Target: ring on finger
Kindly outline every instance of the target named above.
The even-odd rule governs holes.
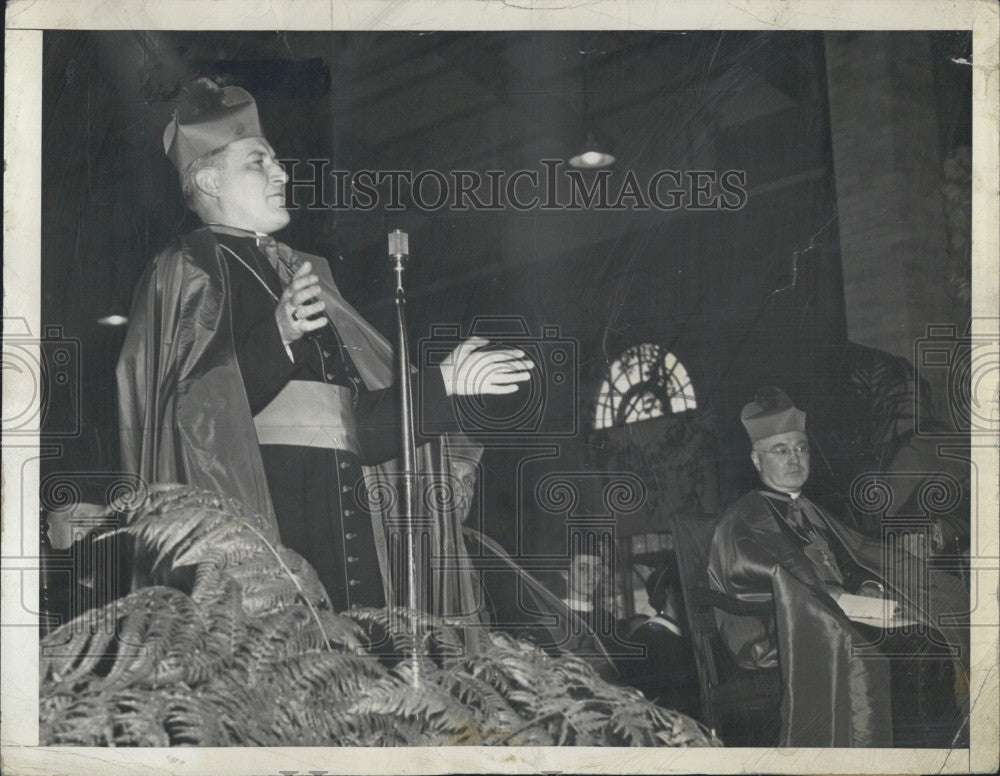
[[[296,309],[293,309],[291,313],[291,317],[293,321],[297,321],[299,320],[297,307]]]

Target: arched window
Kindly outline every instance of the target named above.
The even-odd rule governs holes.
[[[685,368],[672,353],[655,344],[645,343],[630,347],[612,365],[597,397],[594,427],[600,429],[625,425],[632,422],[660,417],[668,413],[679,413],[697,408],[694,390]]]

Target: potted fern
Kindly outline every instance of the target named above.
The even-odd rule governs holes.
[[[441,647],[460,643],[452,623],[413,612],[375,608],[334,613],[314,570],[296,553],[272,542],[231,500],[175,486],[158,489],[122,531],[148,555],[162,584],[138,589],[105,607],[89,611],[46,636],[42,644],[40,738],[46,745],[132,746],[249,746],[514,745],[699,746],[719,743],[696,721],[647,701],[638,691],[606,683],[581,658],[548,656],[536,646],[499,632],[486,633],[485,647],[469,653]],[[406,641],[415,631],[425,640],[418,663],[398,657],[414,652]],[[413,617],[422,620],[420,629],[410,627]]]

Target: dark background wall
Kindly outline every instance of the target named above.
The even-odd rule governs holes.
[[[239,33],[45,32],[43,133],[43,320],[82,342],[80,404],[53,403],[47,421],[54,426],[74,412],[82,419],[82,434],[61,439],[62,457],[48,462],[50,469],[112,471],[118,466],[113,371],[124,330],[97,324],[107,314],[127,314],[132,287],[155,252],[195,223],[182,204],[175,174],[162,152],[162,132],[183,86],[202,74],[243,86],[256,96],[267,137],[283,159],[327,159],[331,170],[543,170],[541,159],[566,159],[576,151],[588,126],[610,143],[617,158],[609,184],[615,193],[629,170],[643,183],[660,170],[744,171],[746,200],[740,209],[519,210],[509,207],[486,212],[424,211],[410,206],[401,212],[309,208],[308,186],[291,192],[300,206],[281,239],[329,258],[344,295],[385,332],[391,332],[391,275],[385,256],[385,232],[398,226],[410,233],[409,316],[414,347],[437,323],[469,326],[476,316],[519,316],[534,336],[546,324],[577,344],[579,388],[557,411],[577,418],[578,435],[550,440],[529,434],[511,441],[517,446],[550,441],[560,449],[553,467],[579,468],[588,462],[590,413],[604,370],[631,344],[654,341],[674,351],[690,374],[698,403],[714,422],[721,500],[726,503],[752,482],[738,410],[762,383],[780,384],[807,412],[819,443],[843,422],[841,357],[852,327],[847,319],[829,99],[860,87],[844,60],[851,40],[826,41],[821,33],[662,32],[440,33]],[[899,84],[919,72],[934,124],[921,159],[897,163],[937,169],[956,146],[970,143],[968,74],[952,61],[969,45],[963,33],[926,34],[893,61]],[[483,512],[492,532],[512,543],[521,505],[512,490],[524,448],[488,452]],[[907,132],[889,112],[873,119]],[[852,289],[865,272],[852,257]],[[917,276],[925,297],[941,293]],[[826,62],[830,45],[837,46],[836,68]],[[877,315],[878,297],[864,304]]]

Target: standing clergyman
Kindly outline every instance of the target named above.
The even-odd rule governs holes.
[[[291,220],[285,206],[286,175],[261,129],[255,102],[245,90],[198,79],[178,106],[164,133],[164,150],[179,173],[185,202],[205,225],[177,240],[156,257],[135,290],[130,325],[117,369],[124,464],[149,482],[179,482],[235,498],[316,569],[336,610],[386,604],[385,561],[379,559],[379,529],[360,498],[364,466],[396,457],[399,422],[391,346],[339,295],[326,260],[294,250],[270,237]],[[441,431],[453,427],[449,396],[467,393],[498,394],[516,391],[534,366],[518,349],[475,352],[487,342],[473,338],[461,344],[440,367],[412,382],[423,391],[418,403]]]

